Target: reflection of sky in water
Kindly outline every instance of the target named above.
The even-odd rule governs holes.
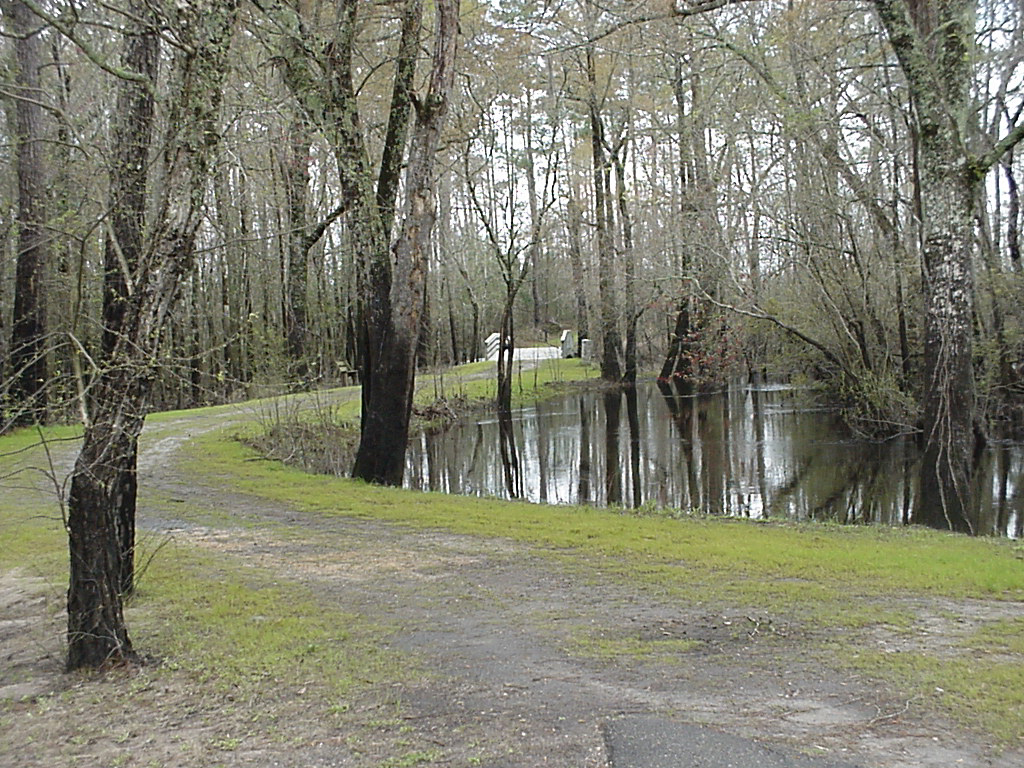
[[[910,520],[916,491],[917,451],[909,439],[877,444],[851,440],[829,411],[802,407],[797,396],[782,389],[736,389],[722,394],[669,400],[655,386],[640,386],[637,396],[635,444],[625,394],[579,393],[514,412],[513,430],[520,469],[518,486],[524,499],[554,503],[639,504],[755,518],[819,519],[850,523],[879,522],[894,524]],[[498,420],[492,418],[454,426],[442,434],[413,437],[407,460],[407,486],[463,494],[509,496],[499,445]],[[1023,447],[1000,445],[988,450],[982,460],[974,503],[978,531],[1021,537],[1023,502],[1019,490],[1024,464]],[[608,397],[619,399],[618,433],[605,408]]]

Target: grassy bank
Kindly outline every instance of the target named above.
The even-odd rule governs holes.
[[[849,527],[815,524],[759,523],[698,517],[680,520],[584,507],[556,507],[381,488],[346,479],[312,476],[276,462],[263,461],[225,434],[200,441],[192,466],[262,498],[272,498],[310,515],[344,515],[481,537],[503,537],[538,549],[580,579],[614,579],[640,585],[662,598],[713,611],[759,616],[804,638],[806,652],[898,687],[906,698],[925,701],[966,726],[987,733],[999,744],[1020,744],[1024,712],[1024,651],[1019,640],[1024,624],[1020,618],[960,616],[961,607],[974,601],[992,601],[1006,613],[1018,612],[1024,597],[1024,561],[1019,543],[975,538],[917,528]],[[586,638],[580,645],[583,655],[642,657],[662,653],[658,640],[596,643]],[[928,638],[938,618],[950,634]],[[890,638],[879,651],[880,638]]]

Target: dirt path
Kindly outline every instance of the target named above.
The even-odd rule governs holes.
[[[179,462],[191,437],[223,424],[226,417],[185,416],[148,427],[140,460],[140,525],[154,535],[176,537],[210,550],[229,552],[285,581],[309,586],[325,606],[366,616],[395,629],[387,643],[416,660],[430,675],[395,685],[388,696],[402,702],[396,723],[374,728],[380,743],[355,747],[330,724],[318,722],[313,708],[294,725],[302,738],[223,752],[220,765],[301,766],[471,765],[618,768],[669,765],[666,739],[710,735],[709,753],[720,754],[719,733],[769,746],[779,762],[755,754],[748,764],[809,765],[801,755],[814,756],[816,765],[901,766],[1017,766],[1022,754],[992,754],[980,737],[933,720],[924,710],[858,678],[809,651],[819,639],[778,623],[761,627],[755,610],[723,614],[713,606],[676,605],[651,591],[603,581],[514,542],[421,531],[364,520],[312,517],[285,506],[184,477]],[[17,696],[62,689],[53,639],[16,650],[12,638],[43,614],[60,625],[53,606],[24,597],[39,586],[9,575],[0,584],[0,646],[5,663],[19,664]],[[701,652],[611,657],[599,651],[604,640],[626,648],[631,640],[701,640]],[[213,528],[172,516],[174,504],[229,511],[238,521]],[[138,754],[157,754],[151,765],[208,766],[207,757],[174,751],[168,745]],[[45,750],[37,762],[1,752],[0,766],[48,765]],[[379,698],[351,703],[365,727]],[[209,712],[194,723],[185,713],[175,727],[216,728]],[[186,707],[187,694],[169,690],[161,695]],[[17,711],[1,715],[0,730],[11,727]],[[723,759],[691,765],[745,765]]]

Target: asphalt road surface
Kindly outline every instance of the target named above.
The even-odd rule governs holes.
[[[857,768],[853,764],[785,752],[776,747],[769,749],[751,740],[728,735],[703,726],[676,723],[666,719],[645,715],[626,717],[612,721],[605,726],[605,735],[612,768]]]

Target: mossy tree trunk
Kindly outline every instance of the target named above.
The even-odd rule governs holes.
[[[105,366],[110,361],[124,329],[125,316],[130,304],[144,243],[147,184],[155,98],[153,87],[156,81],[159,51],[158,27],[147,3],[136,0],[128,5],[129,16],[125,30],[123,67],[142,76],[141,80],[121,79],[118,85],[117,108],[114,117],[109,190],[110,223],[104,255],[103,325],[99,366]],[[125,595],[133,590],[137,480],[137,440],[129,439],[117,449],[113,463],[112,490],[108,493],[120,540],[120,590]],[[99,393],[97,400],[101,403],[108,393]]]
[[[918,142],[918,178],[923,247],[923,287],[925,306],[923,390],[922,394],[924,455],[920,477],[920,494],[914,518],[920,522],[943,523],[954,529],[969,529],[968,503],[977,435],[982,433],[977,421],[973,353],[975,283],[973,271],[975,206],[985,174],[1024,136],[1024,126],[1019,125],[987,152],[978,156],[967,149],[973,114],[970,96],[971,56],[975,32],[975,3],[968,0],[873,0],[907,82],[911,108],[911,126]]]
[[[433,66],[427,93],[417,99],[413,86],[423,5],[422,0],[405,0],[386,139],[378,173],[373,173],[358,107],[352,66],[360,1],[343,0],[330,39],[316,39],[316,46],[307,43],[319,35],[308,26],[301,12],[284,3],[269,4],[264,10],[276,27],[275,40],[286,83],[313,123],[322,131],[338,162],[342,204],[357,265],[357,286],[360,299],[357,350],[362,388],[361,436],[352,475],[375,483],[401,484],[424,296],[427,250],[434,217],[433,182],[434,157],[451,87],[457,28],[458,2],[437,2],[438,24]],[[416,122],[407,158],[402,229],[392,248],[391,240],[410,112],[416,106]]]
[[[164,147],[166,168],[157,217],[140,254],[136,269],[126,277],[131,288],[120,319],[120,328],[94,384],[90,418],[72,475],[68,511],[70,578],[68,594],[68,670],[131,661],[135,656],[123,615],[122,535],[118,512],[124,504],[124,493],[133,485],[135,447],[143,426],[159,352],[161,336],[177,298],[179,284],[192,267],[196,232],[200,223],[209,165],[219,134],[216,124],[237,0],[189,0],[165,9],[165,24],[177,39],[167,137]]]
[[[622,367],[620,363],[621,341],[619,332],[614,270],[615,266],[611,208],[612,202],[609,198],[610,164],[607,159],[603,120],[598,97],[594,51],[591,44],[586,51],[587,102],[591,139],[598,276],[598,293],[601,340],[601,375],[606,381],[618,383],[622,377]]]
[[[431,72],[426,93],[415,101],[416,115],[408,156],[405,183],[406,194],[401,229],[393,249],[394,261],[393,273],[382,327],[371,327],[368,335],[374,345],[368,367],[372,368],[373,384],[369,396],[364,395],[364,420],[353,475],[377,483],[397,485],[402,483],[413,395],[416,352],[421,331],[428,255],[436,211],[434,196],[434,176],[435,160],[453,83],[458,31],[459,0],[437,0],[435,43]]]

